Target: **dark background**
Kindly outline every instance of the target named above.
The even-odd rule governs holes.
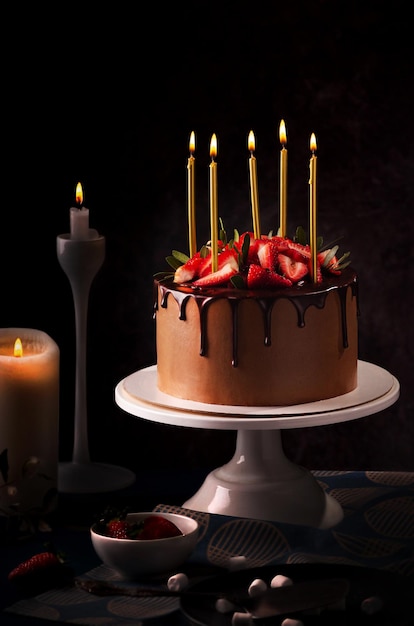
[[[190,131],[196,132],[197,232],[199,246],[209,238],[208,183],[209,143],[213,131],[218,137],[219,213],[228,229],[251,230],[247,138],[250,128],[255,132],[262,231],[278,227],[279,121],[286,119],[289,155],[288,234],[292,236],[297,225],[307,226],[310,133],[315,131],[318,143],[318,225],[326,242],[341,237],[341,251],[350,251],[360,282],[359,356],[390,371],[401,383],[400,401],[382,413],[338,425],[283,431],[285,450],[292,460],[314,469],[381,469],[414,470],[413,311],[414,255],[413,249],[414,209],[413,47],[410,16],[405,2],[292,1],[288,2],[224,3],[171,3],[166,6],[108,4],[91,13],[73,3],[50,5],[47,11],[34,4],[23,11],[4,10],[3,20],[9,43],[2,60],[2,123],[1,293],[0,326],[40,328],[52,336],[61,350],[61,460],[71,459],[74,400],[75,338],[73,302],[69,282],[56,260],[56,235],[69,231],[69,207],[73,205],[76,182],[82,181],[91,225],[106,237],[106,260],[92,286],[89,303],[88,360],[89,443],[92,460],[121,464],[134,470],[153,468],[212,468],[227,461],[233,455],[236,432],[184,428],[154,424],[125,414],[114,402],[114,387],[124,376],[156,362],[152,308],[152,275],[167,268],[164,258],[173,248],[187,252],[186,167]]]

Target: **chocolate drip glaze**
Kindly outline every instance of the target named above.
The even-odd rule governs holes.
[[[233,348],[232,365],[237,368],[238,362],[238,352],[237,348],[238,334],[238,310],[239,300],[230,300],[230,305],[232,309],[232,313],[233,341]]]
[[[338,296],[340,301],[341,313],[341,324],[342,328],[343,344],[344,348],[348,347],[347,321],[346,316],[346,300],[347,290],[338,290]]]
[[[213,298],[209,298],[197,299],[197,304],[199,309],[200,319],[200,355],[204,357],[207,353],[206,342],[207,344],[207,311],[209,306],[213,300]]]
[[[321,285],[287,290],[283,292],[267,292],[261,297],[254,296],[252,292],[245,292],[232,289],[211,289],[201,294],[190,287],[177,285],[173,283],[156,283],[160,290],[160,306],[166,309],[168,305],[168,297],[170,293],[179,306],[179,320],[186,320],[186,305],[190,298],[194,298],[199,310],[200,320],[200,355],[205,356],[208,350],[207,323],[208,310],[212,303],[221,298],[227,299],[231,308],[233,331],[233,346],[232,365],[237,368],[238,362],[238,311],[240,303],[244,298],[251,298],[260,307],[263,319],[264,337],[264,345],[268,347],[272,344],[271,329],[272,311],[278,300],[285,299],[289,300],[297,310],[298,327],[305,327],[306,312],[311,305],[323,310],[329,292],[333,290],[337,292],[340,304],[342,337],[343,347],[348,348],[348,337],[346,311],[347,288],[351,288],[352,296],[357,298],[357,312],[359,316],[358,299],[358,289],[355,272],[349,270],[340,277],[329,278]],[[158,307],[158,297],[155,293],[154,310],[154,318]]]
[[[273,306],[277,298],[273,300],[263,299],[259,298],[257,302],[261,309],[262,310],[264,326],[264,346],[271,346],[271,317]]]

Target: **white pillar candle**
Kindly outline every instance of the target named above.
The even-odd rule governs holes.
[[[60,353],[57,345],[44,331],[22,328],[2,328],[0,332],[0,516],[20,515],[42,517],[56,507],[59,442],[58,443],[59,407],[59,363]],[[15,356],[15,341],[20,338],[22,346],[22,356]]]
[[[70,228],[71,238],[78,240],[85,240],[89,239],[89,209],[82,207],[83,208],[70,207]]]
[[[90,238],[89,227],[89,209],[83,206],[83,189],[81,183],[77,183],[75,195],[77,207],[70,207],[70,229],[71,239],[80,240],[87,240]]]

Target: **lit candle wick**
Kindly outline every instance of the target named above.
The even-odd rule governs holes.
[[[287,152],[286,145],[287,141],[286,128],[283,118],[280,123],[279,133],[280,141],[282,148],[280,154],[280,217],[279,234],[282,238],[286,236],[287,226]]]
[[[259,207],[258,194],[257,171],[257,164],[255,156],[254,158],[255,142],[254,132],[250,130],[248,138],[248,148],[250,152],[249,166],[250,178],[251,203],[252,207],[252,216],[254,236],[258,240],[260,237],[260,230]]]
[[[211,138],[210,147],[210,152],[211,162],[209,166],[210,170],[210,216],[211,238],[211,271],[214,272],[218,270],[218,203],[217,180],[217,164],[214,159],[217,155],[217,139],[216,134],[213,134]]]
[[[194,156],[195,146],[195,134],[193,130],[190,135],[189,146],[190,155],[188,159],[187,167],[188,173],[187,177],[188,183],[188,218],[189,240],[189,254],[191,258],[195,254],[197,249],[196,238],[195,211],[195,160]]]
[[[310,161],[310,177],[309,181],[310,189],[310,214],[309,218],[310,224],[310,237],[311,259],[311,277],[313,282],[317,282],[317,192],[316,176],[317,164],[317,158],[315,154],[317,147],[316,138],[313,132],[310,139],[310,148],[312,155]]]

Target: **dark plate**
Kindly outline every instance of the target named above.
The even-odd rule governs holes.
[[[414,622],[414,581],[386,571],[355,566],[331,564],[292,564],[288,565],[275,565],[250,569],[219,575],[197,583],[191,586],[191,590],[244,593],[255,578],[260,578],[269,584],[271,579],[278,573],[289,577],[295,582],[322,579],[344,578],[349,581],[350,590],[347,596],[345,609],[325,610],[318,615],[292,614],[292,617],[300,618],[306,626],[413,626]],[[216,611],[214,599],[207,597],[202,599],[186,597],[181,600],[181,609],[191,625],[202,626],[231,626],[232,613],[224,615]],[[361,611],[361,604],[364,599],[378,595],[384,604],[382,610],[374,615],[367,615]],[[286,616],[255,620],[257,624],[270,624],[278,626]]]

